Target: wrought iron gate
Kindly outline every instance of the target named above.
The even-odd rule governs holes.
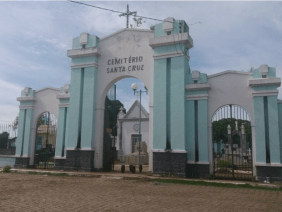
[[[251,180],[253,177],[252,147],[252,142],[251,125],[250,118],[248,114],[242,107],[235,105],[227,105],[218,109],[215,113],[212,118],[212,132],[213,146],[214,176],[215,178],[230,179],[234,179]]]
[[[37,122],[37,128],[35,146],[35,161],[34,163],[36,168],[42,168],[44,169],[49,168],[53,168],[54,166],[55,147],[56,145],[57,123],[56,117],[48,112],[46,112],[42,114]]]

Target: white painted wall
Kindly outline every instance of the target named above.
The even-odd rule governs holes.
[[[98,68],[97,92],[96,113],[95,111],[96,118],[95,145],[95,151],[94,168],[102,168],[103,148],[104,106],[105,98],[110,87],[116,82],[124,78],[131,77],[137,78],[143,82],[148,89],[150,112],[150,122],[154,121],[151,112],[153,104],[153,49],[149,45],[149,38],[154,38],[154,33],[152,30],[132,29],[123,29],[115,33],[104,38],[100,39],[99,45],[101,57],[99,57]],[[115,59],[115,57],[120,58],[128,58],[131,56],[142,56],[143,58],[142,62],[129,64],[130,63],[123,64],[120,66],[125,66],[126,70],[125,72],[107,73],[107,68],[116,67],[108,64],[108,60]],[[131,65],[138,65],[144,65],[143,71],[128,71],[128,67]],[[152,146],[152,130],[149,131],[148,151]]]
[[[140,124],[139,123],[136,119],[136,121],[125,121],[123,122],[122,139],[122,147],[123,155],[131,154],[132,152],[132,144],[131,135],[134,134],[139,134],[139,131],[135,131],[132,127],[136,124]],[[145,141],[147,145],[147,149],[148,149],[149,137],[149,120],[147,121],[142,121],[141,123],[141,127],[142,141]]]
[[[37,122],[40,117],[42,113],[47,112],[53,113],[58,120],[58,117],[59,101],[56,97],[56,95],[60,93],[60,89],[57,88],[47,87],[36,91],[35,94],[34,110],[33,117],[31,133],[30,154],[30,165],[33,165],[34,161],[35,142],[36,136],[36,132]]]
[[[253,157],[255,157],[255,144],[254,119],[252,89],[249,85],[249,80],[252,79],[252,73],[237,71],[226,71],[220,73],[208,76],[208,82],[211,86],[211,88],[208,92],[209,97],[208,98],[208,114],[209,136],[210,169],[212,173],[213,167],[212,139],[212,117],[216,110],[225,105],[231,104],[240,106],[244,108],[248,113],[250,117],[253,131],[252,132],[252,137]]]

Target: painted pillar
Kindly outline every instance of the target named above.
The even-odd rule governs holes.
[[[167,111],[166,112],[167,105],[166,84],[167,78],[167,74],[166,76],[167,68],[166,70],[167,64],[166,59],[157,59],[154,63],[154,92],[153,96],[154,102],[154,108],[158,108],[158,109],[154,111],[154,117],[153,115],[154,123],[154,127],[153,125],[154,130],[153,135],[153,148],[155,149],[159,149],[164,150],[166,147],[167,125],[166,127]]]
[[[21,93],[21,97],[17,98],[18,101],[20,101],[20,111],[18,127],[18,136],[16,142],[16,156],[15,154],[16,160],[15,167],[20,166],[28,167],[29,165],[30,153],[31,131],[33,114],[33,110],[35,98],[34,95],[35,91],[30,88],[26,87]]]
[[[210,87],[207,80],[207,75],[199,72],[200,71],[193,71],[188,77],[188,83],[186,86],[187,93],[186,91],[187,114],[186,119],[187,123],[186,128],[187,137],[186,142],[186,149],[188,153],[187,176],[192,177],[204,177],[210,173],[209,148],[209,144],[208,111],[208,91]]]
[[[95,98],[98,61],[98,55],[99,55],[97,47],[98,45],[98,37],[85,33],[81,33],[80,37],[73,39],[73,49],[68,51],[68,55],[72,60],[72,68],[71,83],[70,94],[71,92],[70,103],[68,121],[68,128],[67,149],[73,149],[78,148],[91,150],[94,146],[94,142],[93,138],[94,136],[95,104],[96,100]]]
[[[66,160],[64,166],[70,169],[81,169],[86,171],[90,171],[94,169],[94,157],[95,117],[96,93],[97,86],[98,64],[99,50],[98,46],[99,40],[97,36],[86,33],[82,33],[78,38],[73,39],[72,49],[68,51],[68,55],[72,60],[71,68],[72,68],[70,93],[69,106],[67,114],[66,129]]]
[[[94,142],[93,137],[94,139],[95,118],[96,93],[96,86],[97,72],[98,70],[97,66],[95,67],[88,67],[84,69],[84,81],[83,96],[82,117],[82,121],[81,125],[82,129],[81,136],[81,148],[84,149],[88,149],[90,150],[94,148]]]
[[[150,45],[154,50],[154,87],[153,96],[154,102],[153,125],[153,172],[173,172],[181,175],[185,175],[185,170],[187,158],[187,153],[185,145],[186,131],[186,125],[187,123],[185,119],[186,114],[185,87],[190,72],[189,65],[189,59],[188,50],[193,47],[193,41],[189,34],[189,29],[187,25],[184,21],[177,21],[172,18],[166,18],[163,23],[154,26],[154,38],[150,38]]]
[[[58,124],[57,135],[56,146],[55,159],[65,158],[66,154],[65,148],[66,146],[67,134],[66,129],[67,131],[67,127],[69,103],[70,94],[69,91],[69,86],[67,83],[65,86],[60,88],[60,94],[57,95],[57,97],[60,101],[59,107]]]
[[[184,69],[186,68],[185,63],[188,63],[188,59],[184,56],[175,57],[171,58],[170,84],[170,126],[171,148],[174,150],[179,150],[186,151],[186,145],[185,136],[186,132],[185,127],[185,116],[186,112],[185,107],[186,103],[185,96],[185,86],[187,82],[186,80],[188,74],[190,70]]]
[[[253,95],[255,127],[255,145],[253,149],[256,153],[254,164],[256,168],[256,173],[259,180],[265,180],[267,176],[273,181],[282,180],[281,148],[281,130],[280,117],[279,106],[277,98],[278,92],[277,87],[281,86],[281,79],[276,77],[276,72],[275,68],[268,67],[267,65],[261,65],[260,68],[253,70],[253,79],[249,80],[249,84],[253,89]]]
[[[278,100],[278,113],[279,129],[279,133],[280,149],[280,163],[282,163],[282,100]]]

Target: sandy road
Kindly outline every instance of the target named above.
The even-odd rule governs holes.
[[[153,182],[146,179],[132,179],[124,180],[114,176],[103,176],[98,178],[76,177],[67,177],[49,176],[25,174],[8,174],[0,173],[0,211],[282,211],[282,192],[259,190],[238,189],[213,187],[166,184],[157,185]]]

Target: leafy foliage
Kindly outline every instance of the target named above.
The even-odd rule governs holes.
[[[109,119],[110,125],[109,127],[113,130],[112,133],[113,136],[117,136],[117,131],[116,127],[117,121],[117,116],[119,112],[121,107],[123,107],[125,106],[118,100],[110,100],[107,96],[106,98],[105,105],[105,109],[107,109],[109,113]],[[123,111],[125,113],[126,113],[126,109],[124,108]]]
[[[214,121],[212,124],[213,130],[213,135],[212,133],[213,138],[213,142],[217,143],[221,141],[222,139],[223,143],[227,143],[228,142],[228,138],[227,131],[228,124],[230,124],[232,131],[235,129],[235,122],[237,119],[238,123],[238,129],[240,130],[242,123],[245,123],[245,130],[246,136],[247,134],[246,140],[251,143],[251,125],[250,121],[232,118],[233,119],[230,118],[226,119],[222,119],[218,121]]]
[[[3,172],[5,173],[9,173],[11,168],[11,166],[7,165],[3,168]]]
[[[220,160],[217,162],[217,166],[220,168],[227,169],[230,165],[231,167],[231,162],[229,161],[224,160]]]

